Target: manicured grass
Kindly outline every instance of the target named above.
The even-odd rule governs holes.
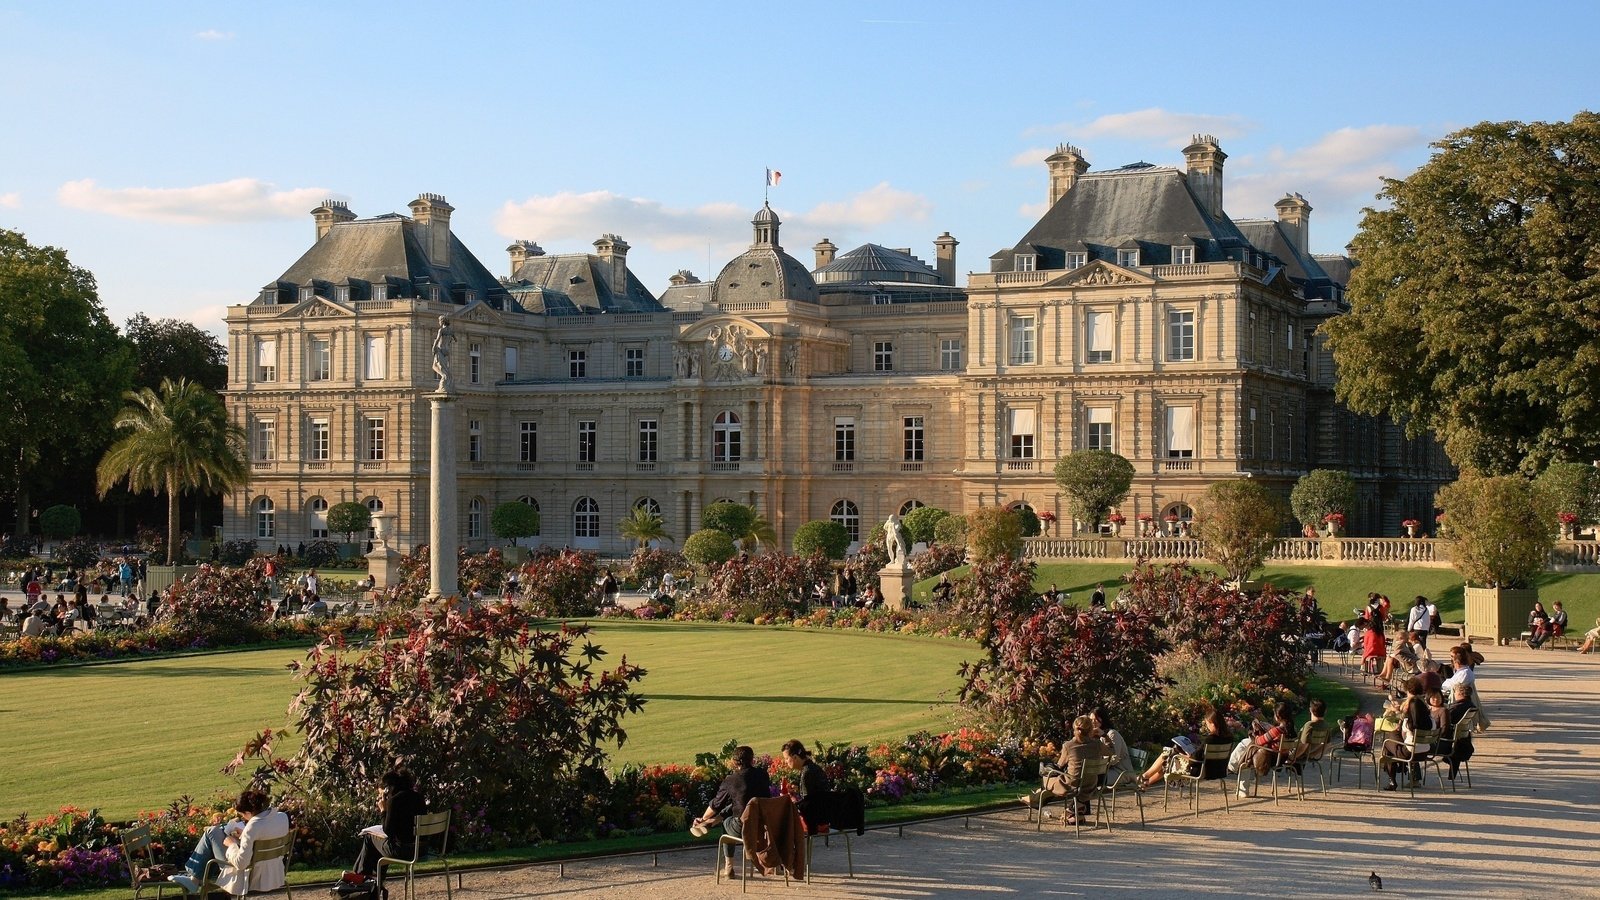
[[[595,641],[616,661],[623,654],[649,671],[641,688],[651,702],[628,722],[629,741],[613,758],[618,762],[691,762],[697,752],[718,750],[729,737],[771,752],[786,738],[827,742],[896,739],[916,730],[946,728],[960,661],[973,655],[971,646],[958,642],[844,631],[813,631],[706,624],[596,620]],[[64,804],[98,807],[112,819],[164,804],[181,795],[205,796],[236,784],[218,771],[256,730],[285,725],[285,711],[297,688],[285,666],[300,650],[270,650],[0,674],[0,713],[11,727],[0,729],[0,816],[50,811]]]

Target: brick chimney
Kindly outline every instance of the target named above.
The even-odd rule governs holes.
[[[1212,218],[1220,220],[1224,216],[1223,197],[1223,165],[1227,155],[1221,150],[1217,137],[1210,135],[1195,135],[1191,144],[1183,150],[1187,165],[1186,179],[1190,192]]]
[[[440,194],[424,193],[409,204],[420,239],[430,263],[435,266],[443,268],[450,266],[450,215],[454,209]]]
[[[1089,170],[1090,165],[1078,148],[1069,144],[1058,144],[1056,151],[1045,159],[1049,172],[1049,204],[1053,205],[1074,186],[1077,179]]]
[[[956,248],[959,242],[946,231],[933,241],[936,249],[936,269],[942,284],[954,286],[956,275]]]
[[[814,246],[815,261],[814,269],[820,269],[834,262],[838,247],[825,237]]]
[[[601,238],[594,242],[596,253],[602,260],[600,270],[613,296],[621,298],[627,295],[627,273],[626,258],[630,245],[616,234],[603,234]]]
[[[510,258],[510,275],[514,278],[519,268],[528,258],[541,256],[545,255],[545,251],[536,243],[528,240],[519,240],[514,242],[506,248]]]
[[[1289,193],[1274,205],[1283,229],[1290,234],[1301,255],[1308,255],[1309,237],[1309,218],[1312,208],[1302,195],[1295,193]]]
[[[316,225],[316,236],[319,241],[330,231],[334,224],[355,220],[356,215],[350,210],[345,202],[332,199],[326,199],[321,206],[311,211]]]

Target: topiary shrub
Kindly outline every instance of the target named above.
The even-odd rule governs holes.
[[[797,530],[793,541],[794,553],[803,556],[820,554],[827,559],[836,560],[843,559],[850,543],[849,533],[844,525],[830,520],[818,520],[806,523]]]
[[[1315,469],[1300,478],[1296,483],[1290,495],[1290,504],[1294,517],[1303,525],[1315,531],[1325,522],[1325,517],[1334,513],[1348,513],[1356,504],[1357,495],[1355,483],[1348,473],[1339,470]]]
[[[1450,542],[1452,563],[1471,587],[1529,588],[1546,564],[1555,539],[1555,517],[1548,500],[1526,479],[1519,476],[1466,476],[1438,492],[1437,503],[1446,512],[1443,533]]]
[[[241,566],[256,555],[258,547],[257,540],[251,539],[249,540],[233,540],[225,542],[220,549],[219,558],[220,562],[229,566]]]
[[[1021,537],[1034,537],[1039,535],[1041,531],[1041,523],[1039,517],[1030,506],[1024,505],[1015,508],[1014,512],[1019,520]]]
[[[690,536],[683,544],[683,555],[690,562],[704,570],[732,559],[737,553],[733,537],[720,529],[707,528]]]
[[[934,542],[941,544],[961,546],[965,550],[967,519],[962,515],[950,514],[937,522],[934,528]]]
[[[64,505],[54,505],[45,509],[39,516],[39,529],[41,534],[48,538],[60,540],[76,536],[82,527],[81,515],[75,507]]]
[[[336,563],[340,560],[339,545],[325,539],[320,539],[312,542],[306,546],[305,552],[301,557],[302,564],[309,568],[327,567]]]
[[[1263,565],[1282,529],[1287,512],[1281,498],[1256,480],[1218,481],[1209,486],[1198,504],[1195,522],[1208,559],[1220,566],[1231,580],[1242,582]]]
[[[966,532],[967,544],[975,560],[987,560],[1002,557],[1017,557],[1022,551],[1022,520],[1010,510],[999,507],[985,507],[967,515]]]
[[[951,516],[949,512],[938,507],[924,506],[912,510],[901,518],[901,524],[909,542],[931,544],[935,541],[935,530],[939,522]]]
[[[327,526],[330,532],[344,534],[347,543],[351,542],[353,535],[358,532],[365,532],[371,524],[371,512],[364,504],[353,501],[346,501],[335,505],[328,511]]]
[[[100,559],[100,549],[97,543],[84,537],[75,537],[64,542],[54,549],[54,558],[76,568],[85,568],[93,565]]]
[[[491,513],[490,522],[491,529],[496,536],[504,540],[509,540],[515,546],[520,539],[540,535],[540,513],[530,505],[519,501],[510,501],[496,506]]]
[[[702,511],[702,528],[719,531],[736,540],[748,535],[757,517],[755,509],[747,505],[724,500],[710,504]]]

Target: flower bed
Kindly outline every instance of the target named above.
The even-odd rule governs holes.
[[[203,650],[304,639],[310,642],[331,631],[354,632],[369,631],[374,627],[371,617],[340,617],[326,620],[300,619],[283,619],[223,629],[174,622],[162,623],[135,630],[110,629],[73,633],[57,637],[22,637],[0,643],[0,669],[128,658],[186,651]]]

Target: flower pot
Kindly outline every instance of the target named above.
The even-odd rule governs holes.
[[[1404,525],[1405,537],[1412,538],[1416,537],[1417,526],[1413,525]]]

